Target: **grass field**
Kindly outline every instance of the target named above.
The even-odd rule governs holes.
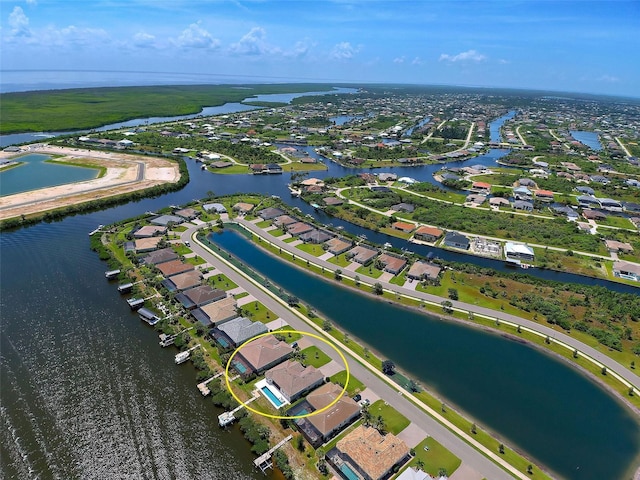
[[[207,279],[207,283],[214,288],[215,288],[227,291],[237,288],[237,284],[230,280],[226,275],[222,274],[218,274],[212,276]]]
[[[372,415],[374,417],[382,416],[384,420],[385,430],[395,435],[399,433],[409,425],[410,421],[382,399],[375,402],[369,407],[369,411]]]
[[[296,248],[304,252],[308,253],[317,257],[325,253],[325,251],[322,247],[321,245],[308,243],[304,243],[296,246]]]
[[[330,362],[332,360],[328,356],[317,347],[316,346],[312,346],[305,349],[301,352],[306,356],[305,363],[312,366],[318,368]]]
[[[364,390],[365,388],[364,384],[352,375],[351,374],[347,388],[347,395],[352,396]],[[346,370],[337,373],[330,377],[331,381],[343,387],[345,383],[346,379]]]
[[[420,461],[423,462],[422,470],[435,477],[440,473],[442,469],[446,471],[446,475],[450,476],[461,465],[461,460],[450,452],[433,438],[428,437],[415,447],[415,457],[408,465],[415,468]]]

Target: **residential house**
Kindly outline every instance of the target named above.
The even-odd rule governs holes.
[[[285,214],[278,217],[274,219],[272,223],[274,226],[281,227],[285,227],[292,224],[299,222],[299,220],[290,216]]]
[[[150,253],[142,259],[142,263],[149,265],[156,265],[173,260],[178,259],[177,253],[171,248],[167,247]]]
[[[489,202],[490,206],[494,207],[509,206],[510,204],[509,200],[503,197],[490,197]]]
[[[185,272],[189,271],[194,270],[195,267],[191,264],[186,263],[178,259],[173,260],[156,265],[156,268],[160,271],[162,275],[166,278]]]
[[[387,193],[391,192],[391,189],[389,187],[383,186],[372,186],[371,185],[370,190],[376,192]]]
[[[140,228],[133,233],[133,238],[145,238],[157,236],[162,235],[167,232],[167,227],[161,226],[148,225]]]
[[[384,253],[377,258],[384,266],[384,271],[396,275],[401,272],[406,265],[408,261],[404,258],[386,253]]]
[[[335,255],[339,255],[345,252],[351,248],[353,244],[349,241],[347,241],[337,237],[335,237],[324,243],[327,247],[327,251]]]
[[[403,212],[410,213],[414,212],[415,208],[415,206],[411,204],[403,202],[395,205],[393,205],[389,208],[397,212]]]
[[[557,206],[551,207],[554,212],[559,214],[563,214],[566,215],[569,220],[576,220],[579,216],[577,212],[569,206],[563,206],[565,205],[561,206]]]
[[[361,425],[337,442],[336,449],[340,457],[351,465],[365,480],[381,480],[385,478],[392,472],[394,467],[403,463],[408,458],[410,450],[406,443],[390,433],[383,436],[374,428]]]
[[[271,220],[284,214],[285,212],[282,210],[278,208],[269,207],[262,210],[258,212],[258,216],[264,220]]]
[[[175,299],[183,305],[186,309],[190,310],[225,298],[227,294],[224,290],[214,289],[207,285],[203,285],[186,290],[176,295]]]
[[[326,241],[331,238],[331,235],[323,231],[316,229],[312,229],[311,231],[304,233],[299,236],[299,239],[306,243],[320,244]]]
[[[319,413],[295,422],[309,443],[316,448],[328,441],[360,416],[360,406],[351,398],[343,393],[343,388],[333,383],[326,383],[308,394],[305,401],[316,411],[322,409],[335,402],[331,407]]]
[[[297,222],[286,226],[287,233],[295,237],[310,232],[315,229],[310,225],[303,222]]]
[[[621,242],[614,240],[605,240],[605,244],[607,249],[611,252],[618,253],[618,252],[627,253],[632,253],[635,249],[629,243]]]
[[[585,195],[592,196],[595,194],[594,188],[593,190],[592,188],[585,186],[578,186],[577,188],[576,186],[576,191]]]
[[[407,273],[407,277],[411,279],[417,280],[421,280],[426,279],[435,280],[439,275],[441,271],[441,267],[431,263],[424,261],[420,260],[413,263]]]
[[[468,238],[456,232],[448,232],[445,236],[443,241],[444,245],[455,248],[463,249],[464,250],[469,250],[470,242]]]
[[[466,196],[465,202],[470,203],[476,205],[481,205],[485,202],[487,198],[485,195],[477,194],[470,194]]]
[[[253,372],[257,374],[269,369],[276,368],[276,366],[291,356],[294,351],[293,347],[283,341],[279,340],[274,335],[269,335],[259,338],[251,342],[241,349],[237,354],[239,360]],[[269,376],[269,371],[265,374]]]
[[[610,181],[607,177],[600,175],[592,175],[590,178],[591,181],[594,182],[602,184],[606,184],[610,183]]]
[[[166,226],[170,224],[180,224],[184,222],[184,218],[174,215],[161,215],[150,220],[149,222],[157,225]]]
[[[583,210],[582,215],[585,219],[589,220],[600,221],[605,220],[607,216],[603,213],[596,210],[587,209]]]
[[[622,261],[616,261],[613,265],[613,270],[614,276],[625,279],[635,281],[640,281],[640,266],[639,264]]]
[[[136,253],[140,253],[149,252],[157,249],[159,244],[164,240],[160,237],[152,237],[148,238],[142,238],[135,240],[134,245],[134,249]]]
[[[238,317],[233,319],[215,327],[212,332],[218,343],[224,347],[231,347],[236,348],[248,340],[260,334],[269,332],[267,328],[262,322],[253,322],[247,318],[243,317]]]
[[[279,165],[275,163],[270,163],[266,165],[266,172],[269,174],[282,174],[283,172],[282,166]]]
[[[519,186],[531,187],[535,188],[537,186],[535,182],[531,179],[525,178],[521,178],[523,179],[519,179],[517,183],[518,183]]]
[[[427,242],[434,242],[440,238],[443,234],[443,231],[437,228],[428,226],[421,226],[415,230],[414,235],[415,239]]]
[[[227,209],[226,208],[223,204],[219,203],[211,203],[203,205],[203,209],[208,212],[213,211],[219,214],[226,213],[227,213]]]
[[[577,200],[581,208],[600,208],[601,206],[600,201],[596,198],[592,196],[588,195],[582,195],[577,197]]]
[[[476,192],[482,194],[489,194],[491,191],[491,184],[484,182],[473,182],[471,187],[471,191]]]
[[[344,203],[342,199],[335,197],[326,197],[322,199],[326,206],[339,206],[343,204]]]
[[[536,200],[547,203],[549,202],[553,202],[554,198],[554,195],[552,191],[546,190],[536,190],[535,192],[535,196]]]
[[[397,179],[397,175],[392,173],[379,173],[378,176],[379,181],[384,182],[392,181],[396,181]]]
[[[195,309],[191,311],[192,316],[206,326],[217,326],[238,317],[237,316],[237,302],[233,296],[228,296],[220,300],[216,301]]]
[[[312,366],[304,366],[299,362],[292,360],[288,360],[271,368],[265,372],[265,377],[268,383],[277,387],[281,393],[288,402],[293,402],[307,392],[312,390],[324,382],[324,375],[319,370]]]
[[[198,211],[192,208],[187,208],[175,211],[175,215],[179,216],[187,220],[192,220],[198,217],[199,213]]]
[[[415,229],[416,225],[411,223],[398,221],[391,224],[392,228],[407,233],[409,233]]]
[[[533,248],[532,248],[527,245],[514,243],[512,242],[507,242],[504,247],[505,258],[510,259],[518,260],[522,259],[524,260],[533,261],[535,256]]]
[[[523,186],[520,186],[513,189],[513,195],[516,200],[531,200],[532,196],[532,192],[527,187]]]
[[[171,292],[187,290],[201,284],[202,277],[200,272],[192,269],[191,271],[187,271],[167,278],[160,283]]]
[[[362,245],[357,245],[347,252],[346,256],[352,260],[363,265],[367,265],[372,262],[374,258],[378,255],[378,251],[372,248],[367,247]]]
[[[408,467],[407,469],[403,471],[400,475],[397,476],[395,480],[435,480],[429,474],[421,470],[412,467]]]
[[[513,202],[513,209],[518,210],[529,212],[532,212],[534,207],[532,202],[528,201],[521,200],[517,200]]]
[[[249,203],[239,202],[232,206],[233,211],[235,211],[241,214],[246,214],[250,212],[254,207],[254,205]]]
[[[597,200],[599,200],[602,209],[605,210],[617,212],[621,212],[623,211],[623,207],[622,203],[616,200],[611,199],[607,198],[601,198]]]

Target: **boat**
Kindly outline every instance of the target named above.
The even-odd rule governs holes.
[[[175,355],[175,363],[177,364],[181,364],[185,362],[189,359],[190,355],[190,350],[186,350],[188,351],[182,351]]]
[[[105,276],[107,279],[111,279],[115,278],[119,275],[121,271],[118,269],[114,270],[108,271],[105,272]]]
[[[311,208],[312,207],[316,210],[323,208],[319,205],[315,203],[310,203]]]
[[[392,247],[392,244],[388,242],[384,243],[383,247],[386,249],[388,249]]]

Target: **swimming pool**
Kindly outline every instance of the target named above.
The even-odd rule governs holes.
[[[280,408],[285,403],[281,401],[280,401],[267,386],[262,386],[261,390],[266,397],[272,402],[276,408]]]
[[[217,341],[221,346],[225,348],[229,347],[229,343],[222,337],[218,337],[217,340]]]
[[[247,368],[242,363],[238,362],[234,362],[233,365],[236,370],[241,374],[243,374],[247,372]]]
[[[340,467],[341,472],[346,476],[348,480],[360,480],[360,478],[347,463],[342,463]]]

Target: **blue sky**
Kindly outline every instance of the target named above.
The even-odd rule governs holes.
[[[289,0],[285,1],[253,0],[100,0],[0,0],[0,66],[2,70],[93,70],[162,72],[212,74],[266,81],[307,81],[381,82],[511,87],[640,96],[640,1],[607,0],[603,1],[464,1]]]

